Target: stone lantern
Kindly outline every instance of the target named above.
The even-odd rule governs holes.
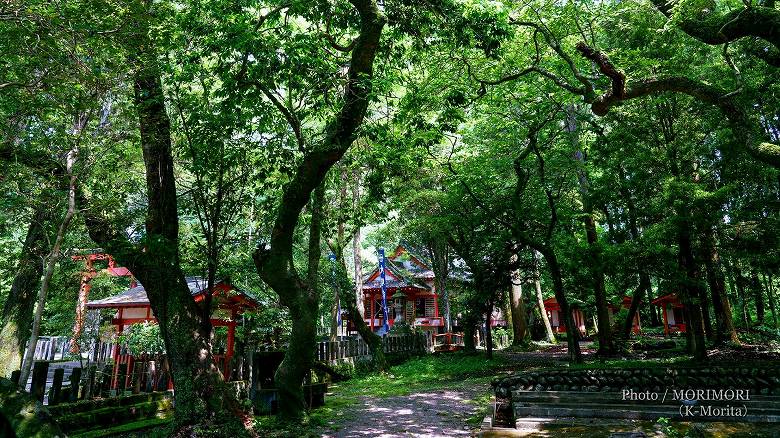
[[[404,312],[406,301],[406,294],[399,290],[391,296],[392,301],[396,316],[393,323],[397,323],[404,319]]]

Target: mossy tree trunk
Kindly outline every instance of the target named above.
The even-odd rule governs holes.
[[[701,305],[702,286],[699,269],[694,258],[690,235],[691,226],[686,217],[688,213],[678,210],[678,260],[682,278],[680,282],[680,298],[684,306],[687,328],[688,349],[696,361],[703,361],[707,357],[703,316]]]
[[[16,273],[8,296],[3,306],[0,324],[0,377],[8,377],[12,372],[21,368],[21,360],[30,332],[33,308],[43,272],[43,259],[49,250],[46,235],[46,227],[48,219],[48,205],[42,202],[38,205],[31,218],[16,269]]]
[[[326,127],[323,140],[306,148],[303,158],[292,174],[290,182],[284,188],[272,229],[270,245],[258,247],[252,256],[260,278],[278,294],[283,305],[289,308],[294,321],[290,347],[277,373],[277,384],[280,389],[280,414],[283,418],[298,419],[303,415],[302,387],[304,368],[311,364],[314,344],[316,308],[303,308],[319,302],[317,271],[320,254],[317,247],[313,252],[313,238],[319,240],[319,227],[311,226],[307,272],[306,278],[301,277],[293,262],[293,240],[300,215],[311,196],[322,184],[327,173],[344,155],[354,140],[366,114],[372,87],[373,66],[381,34],[386,20],[374,0],[350,0],[360,17],[360,33],[351,49],[351,59],[347,73],[347,83],[344,89],[343,104],[335,117]],[[309,320],[298,321],[301,317]]]
[[[133,69],[134,105],[138,115],[141,145],[146,174],[147,207],[144,238],[138,246],[127,240],[123,229],[102,216],[99,209],[91,206],[88,198],[83,192],[79,198],[84,208],[85,223],[93,240],[104,247],[144,285],[153,312],[158,321],[169,361],[175,389],[175,407],[174,427],[178,436],[197,436],[200,426],[228,423],[240,427],[240,421],[248,416],[225,383],[222,374],[213,361],[210,324],[204,324],[204,311],[193,299],[182,269],[179,253],[179,222],[169,119],[165,108],[164,95],[153,39],[150,35],[149,14],[146,4],[133,4],[137,24],[134,39],[129,49]]]
[[[715,243],[713,230],[711,226],[705,226],[702,236],[702,247],[707,280],[712,298],[713,309],[715,314],[716,327],[713,334],[715,343],[720,345],[727,341],[735,343],[739,343],[739,339],[733,323],[732,310],[725,286],[725,279],[722,268],[720,256]]]
[[[523,296],[522,283],[522,277],[519,269],[514,269],[510,275],[510,279],[511,283],[510,288],[509,304],[513,337],[512,345],[517,346],[523,346],[527,344],[529,333],[528,328],[527,313]],[[510,259],[510,265],[516,265],[518,262],[518,254],[513,254]]]

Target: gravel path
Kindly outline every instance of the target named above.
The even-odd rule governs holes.
[[[361,396],[358,403],[352,406],[349,413],[333,422],[331,430],[322,432],[322,437],[341,438],[371,437],[376,438],[415,437],[426,438],[451,437],[463,437],[472,435],[472,429],[466,420],[485,408],[469,401],[479,398],[490,391],[490,384],[483,381],[471,381],[453,382],[452,386],[429,392],[423,392],[402,396],[380,398]]]

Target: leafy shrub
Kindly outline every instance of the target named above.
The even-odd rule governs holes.
[[[139,355],[143,353],[165,353],[165,347],[161,336],[158,324],[146,321],[148,322],[132,324],[119,336],[119,343],[125,347],[131,355]]]

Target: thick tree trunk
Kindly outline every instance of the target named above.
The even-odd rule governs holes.
[[[590,258],[594,290],[596,301],[599,346],[598,355],[609,356],[614,355],[616,351],[612,336],[609,313],[608,302],[606,296],[605,282],[601,264],[602,264],[600,251],[598,245],[596,229],[592,214],[587,212],[584,220],[586,231],[587,240],[591,254]]]
[[[702,296],[701,289],[700,274],[693,255],[690,234],[690,223],[682,218],[678,231],[679,257],[679,265],[685,277],[680,286],[680,297],[684,307],[687,326],[689,352],[693,354],[695,360],[700,361],[705,360],[707,356],[702,312],[698,298]],[[681,213],[681,217],[687,213]]]
[[[288,304],[292,321],[292,328],[289,345],[287,349],[283,360],[275,374],[275,382],[279,392],[279,413],[282,417],[295,418],[305,409],[305,404],[302,389],[302,384],[314,361],[314,355],[316,343],[316,319],[319,306],[319,298],[314,291],[308,291],[308,293],[294,302]]]
[[[519,271],[513,271],[511,276],[510,301],[509,299],[513,336],[513,346],[522,346],[527,345],[528,329],[528,324],[526,318],[527,314],[522,294],[521,276]],[[517,255],[512,255],[513,261],[517,259]]]
[[[203,321],[203,315],[208,314],[193,299],[180,264],[178,245],[179,219],[170,132],[170,123],[164,104],[164,95],[154,46],[149,35],[148,11],[140,10],[138,30],[131,45],[135,71],[133,75],[135,94],[134,104],[139,117],[140,137],[146,173],[147,198],[146,233],[140,249],[126,240],[124,230],[117,229],[94,208],[85,208],[85,222],[93,240],[102,245],[144,285],[152,309],[158,321],[170,364],[175,390],[174,428],[179,436],[195,435],[196,425],[220,423],[228,423],[238,426],[240,417],[246,420],[246,414],[224,382],[223,376],[212,359],[210,324]],[[81,199],[88,203],[83,193]]]
[[[325,129],[325,136],[321,142],[308,148],[284,189],[276,214],[271,235],[270,245],[258,247],[253,255],[254,262],[260,278],[278,294],[283,305],[292,308],[300,305],[301,301],[317,291],[317,266],[320,254],[315,254],[314,239],[319,239],[319,234],[312,223],[309,244],[308,272],[306,279],[301,278],[293,262],[293,242],[300,214],[315,190],[322,190],[322,184],[327,173],[344,155],[354,140],[367,111],[372,83],[374,61],[379,45],[380,38],[386,19],[374,0],[350,0],[360,16],[360,33],[353,45],[342,106]],[[280,393],[280,416],[297,419],[303,415],[302,405],[298,403],[303,379],[302,367],[311,363],[313,352],[306,353],[304,349],[291,346],[277,374],[282,378],[276,380],[286,387]],[[299,322],[297,335],[292,339],[310,345],[311,341],[302,337],[315,335],[306,329],[312,321],[303,323]],[[316,317],[300,311],[302,317]],[[313,213],[312,220],[319,220],[318,215]]]
[[[717,345],[721,345],[727,341],[735,343],[740,343],[734,326],[731,307],[725,287],[725,278],[722,269],[720,256],[714,241],[714,234],[711,227],[706,227],[702,236],[702,246],[707,279],[712,297],[713,309],[715,314],[716,328],[714,331],[714,340]]]
[[[463,318],[462,322],[463,328],[464,350],[467,353],[473,353],[476,351],[475,338],[475,324],[471,320]]]
[[[590,195],[589,181],[586,169],[585,155],[579,145],[579,129],[577,123],[577,107],[572,105],[567,108],[566,129],[569,133],[575,160],[578,165],[577,173],[579,189],[584,215],[583,220],[588,246],[588,266],[591,275],[597,314],[597,335],[599,343],[598,354],[604,356],[610,356],[615,354],[615,346],[613,340],[610,319],[610,313],[607,300],[601,254]]]
[[[22,356],[29,338],[34,305],[43,272],[43,260],[49,250],[46,235],[46,223],[49,219],[48,205],[43,202],[39,202],[31,218],[11,288],[3,307],[0,323],[0,377],[8,377],[13,371],[21,369]]]
[[[538,264],[539,262],[536,251],[532,250],[533,261],[534,265],[534,285],[536,298],[536,302],[545,331],[547,341],[551,343],[556,343],[557,341],[554,335],[544,304],[544,299],[541,288],[540,273]]]
[[[580,334],[578,329],[574,322],[570,307],[565,292],[562,275],[557,257],[551,248],[539,248],[538,250],[545,259],[553,281],[554,293],[561,310],[562,317],[566,326],[568,354],[570,361],[574,363],[582,363],[582,358],[579,344]]]

